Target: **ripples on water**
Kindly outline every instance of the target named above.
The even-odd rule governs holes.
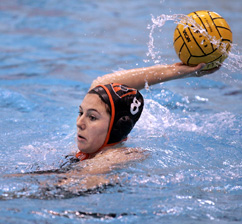
[[[242,218],[242,178],[241,149],[242,141],[241,120],[241,47],[235,42],[232,52],[221,70],[209,78],[181,80],[155,86],[143,91],[146,101],[144,112],[126,144],[129,147],[142,147],[149,151],[149,157],[144,162],[133,164],[129,167],[114,171],[104,176],[111,179],[111,184],[97,188],[91,191],[74,188],[79,179],[73,177],[73,182],[63,188],[58,188],[54,186],[59,177],[55,175],[48,175],[12,177],[3,175],[57,169],[67,153],[75,150],[75,122],[80,102],[88,89],[91,79],[114,70],[152,65],[154,63],[172,63],[177,60],[172,48],[172,42],[174,22],[182,14],[190,13],[184,8],[191,8],[191,1],[183,4],[178,14],[169,11],[174,8],[171,2],[160,1],[156,3],[143,1],[137,3],[123,2],[108,3],[103,1],[58,3],[53,0],[47,2],[13,1],[0,4],[1,57],[0,74],[0,124],[0,165],[1,175],[0,184],[1,222],[17,223],[42,222],[78,223],[82,221],[89,222],[131,222],[154,223],[159,222],[180,223],[217,223],[240,222]],[[218,13],[235,22],[240,20],[239,1],[235,1],[231,11],[227,10],[226,1],[221,1],[221,8],[210,2]],[[231,26],[235,39],[239,40],[240,33],[239,24]],[[111,177],[117,173],[121,178],[116,185]],[[48,181],[48,186],[42,186],[38,183]]]

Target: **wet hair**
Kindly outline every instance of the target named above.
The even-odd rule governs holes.
[[[87,93],[90,94],[94,94],[98,95],[101,100],[105,105],[105,107],[107,114],[109,114],[111,117],[111,109],[109,105],[103,101],[103,98],[98,94],[96,93],[98,92],[92,91],[91,90]]]
[[[143,110],[144,102],[143,98],[140,92],[136,89],[128,87],[128,86],[117,83],[112,83],[105,85],[99,85],[92,89],[87,93],[92,94],[97,94],[106,105],[108,105],[107,111],[111,117],[107,136],[103,145],[102,148],[108,145],[113,145],[125,140],[139,118]]]

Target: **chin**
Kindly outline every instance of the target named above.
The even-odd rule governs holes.
[[[79,150],[80,151],[86,153],[88,153],[88,150],[84,147],[82,146],[84,145],[78,144],[77,146]]]
[[[85,153],[90,153],[88,154],[96,153],[101,146],[96,148],[95,146],[94,150],[92,147],[91,149],[83,146],[82,144],[77,144],[78,149],[82,152]]]
[[[82,147],[78,147],[79,150],[84,153],[93,153],[92,150],[87,149]]]

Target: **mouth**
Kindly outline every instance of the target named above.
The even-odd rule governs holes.
[[[80,141],[85,141],[83,140],[87,141],[87,139],[81,135],[79,134],[77,134],[77,140]]]

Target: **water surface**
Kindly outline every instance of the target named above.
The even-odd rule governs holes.
[[[242,158],[241,147],[242,143],[241,114],[242,87],[241,68],[241,16],[242,6],[239,0],[231,1],[187,1],[183,2],[173,1],[92,1],[18,1],[0,2],[0,114],[1,118],[0,123],[0,205],[1,223],[131,223],[210,223],[240,223],[242,219]],[[207,78],[179,80],[157,85],[142,91],[146,100],[144,112],[125,145],[129,147],[141,147],[149,151],[149,156],[146,160],[112,172],[106,176],[111,179],[113,174],[120,175],[120,183],[87,192],[57,189],[50,185],[48,190],[40,186],[39,182],[46,180],[56,182],[56,175],[13,177],[4,175],[58,168],[65,155],[76,150],[75,141],[75,122],[79,106],[93,79],[104,74],[119,70],[153,65],[157,63],[168,64],[179,61],[172,46],[173,31],[176,25],[173,21],[167,21],[151,33],[152,18],[156,19],[161,15],[170,15],[185,14],[202,9],[212,10],[220,14],[227,20],[233,32],[234,47],[230,56],[219,71]],[[149,53],[151,48],[157,53],[154,59]],[[153,45],[149,45],[151,34],[154,40]]]

